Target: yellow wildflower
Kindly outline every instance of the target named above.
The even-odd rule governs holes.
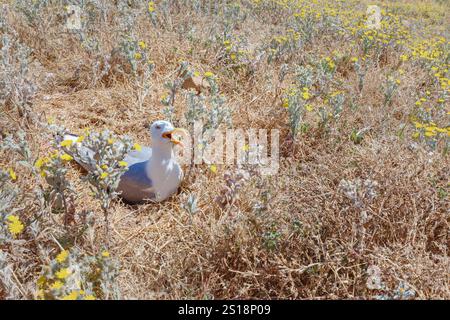
[[[146,47],[146,43],[143,41],[139,41],[139,43],[138,44],[141,49],[145,49]]]
[[[129,164],[125,161],[119,161],[119,166],[122,167],[127,167],[128,165]]]
[[[60,281],[58,280],[56,281],[52,284],[50,288],[54,290],[56,290],[60,289],[63,285],[64,284]]]
[[[69,254],[68,250],[63,250],[57,255],[56,260],[59,263],[63,263],[67,258]]]
[[[212,78],[214,75],[212,72],[208,71],[206,72],[205,72],[204,76],[207,78]]]
[[[68,147],[72,145],[73,143],[73,141],[71,140],[65,140],[61,142],[60,146],[63,147]]]
[[[11,179],[15,181],[17,178],[16,174],[12,168],[9,169],[9,174],[11,178]]]
[[[306,110],[310,112],[313,111],[313,107],[309,104],[308,103],[305,107]]]
[[[164,101],[168,98],[168,94],[166,93],[164,94],[160,97],[161,102],[162,101]]]
[[[101,172],[100,179],[104,180],[102,179],[105,179],[107,177],[108,177],[109,174],[107,172],[103,172],[102,174]]]
[[[62,154],[60,158],[65,161],[69,161],[73,160],[73,157],[67,154]]]
[[[84,300],[96,300],[96,298],[92,295],[86,295],[85,297],[84,295]]]
[[[149,1],[148,6],[148,10],[151,14],[152,13],[155,11],[154,5],[154,1]]]
[[[82,136],[79,136],[76,141],[77,143],[81,143],[84,139],[86,137]]]
[[[135,60],[140,60],[142,58],[142,54],[138,52],[134,55]]]
[[[105,257],[109,257],[110,255],[109,251],[105,250],[102,252],[102,256]]]
[[[213,163],[210,167],[210,171],[214,173],[218,172],[217,171],[217,166],[214,164]]]
[[[50,125],[55,123],[55,121],[54,117],[48,117],[47,119],[47,123]]]
[[[37,299],[40,300],[44,300],[45,294],[44,296],[44,291],[41,289],[40,288],[37,292]]]
[[[56,275],[58,279],[66,279],[70,274],[70,270],[67,268],[63,268],[61,269],[54,274]]]
[[[143,150],[142,149],[142,147],[137,143],[136,142],[133,146],[133,149],[139,151]]]
[[[7,217],[8,223],[8,229],[10,233],[14,236],[15,236],[19,234],[23,231],[24,227],[23,223],[20,220],[18,216],[14,215],[11,215]]]
[[[70,294],[63,297],[62,300],[76,300],[78,297],[78,292],[76,291],[72,291]]]
[[[37,281],[37,284],[38,288],[42,288],[46,282],[46,277],[44,276],[40,276]]]
[[[310,95],[308,91],[304,91],[302,94],[302,96],[304,100],[308,100],[310,97]]]
[[[35,167],[38,169],[40,169],[46,162],[45,158],[41,158],[37,159],[37,160],[35,164]]]

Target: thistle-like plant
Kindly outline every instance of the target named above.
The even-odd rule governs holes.
[[[182,208],[187,212],[190,218],[191,220],[192,218],[192,216],[196,214],[198,211],[198,202],[197,198],[195,194],[189,194],[185,199],[183,205],[182,203]]]
[[[364,83],[365,77],[367,73],[368,68],[368,64],[364,61],[362,62],[357,58],[356,57],[351,60],[354,62],[354,66],[358,77],[358,89],[361,94],[361,92],[364,86]]]
[[[132,150],[133,146],[131,139],[127,136],[120,137],[107,130],[100,132],[87,132],[87,136],[80,136],[77,142],[73,144],[69,141],[61,143],[66,145],[70,154],[76,159],[91,168],[85,178],[90,184],[91,190],[95,197],[101,201],[101,207],[103,211],[106,225],[106,233],[108,234],[109,227],[108,218],[108,212],[112,200],[118,196],[116,190],[120,181],[120,177],[128,170],[128,164],[123,160],[128,153]],[[135,148],[139,149],[140,145],[135,145]]]
[[[1,46],[0,53],[0,104],[3,108],[8,107],[17,110],[19,114],[26,122],[35,120],[35,116],[32,112],[32,100],[36,92],[37,88],[29,71],[29,57],[32,51],[23,44],[18,41],[16,33],[8,24],[5,19],[6,9],[2,8],[0,15]]]
[[[181,88],[185,80],[193,75],[193,72],[188,68],[189,64],[183,60],[180,65],[176,71],[176,75],[174,81],[169,81],[165,83],[165,87],[169,92],[161,97],[161,102],[165,107],[163,111],[164,114],[169,121],[173,122],[174,118],[175,107],[174,105],[175,101],[175,97],[177,93]]]
[[[398,79],[397,80],[392,76],[388,76],[386,80],[384,87],[383,85],[384,93],[384,107],[389,106],[392,104],[392,100],[397,89],[400,83]]]
[[[90,255],[81,252],[75,248],[68,250],[61,250],[59,254],[51,261],[49,265],[44,266],[42,274],[37,281],[37,299],[54,300],[87,300],[121,298],[115,280],[118,275],[119,266],[117,261],[111,257],[109,252],[105,250],[96,255]]]

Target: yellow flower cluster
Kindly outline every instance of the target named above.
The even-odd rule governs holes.
[[[24,228],[24,226],[22,222],[20,220],[18,216],[14,215],[9,215],[7,218],[8,229],[10,233],[14,236],[16,236],[22,232]]]
[[[67,250],[63,250],[57,255],[56,260],[59,263],[64,263],[67,259],[69,255],[69,252]]]
[[[413,135],[413,138],[417,138],[421,135],[420,134],[421,131],[425,137],[430,138],[434,137],[440,134],[450,137],[450,127],[445,128],[441,128],[436,125],[436,123],[432,122],[426,124],[418,122],[414,122],[415,128],[420,130],[420,132],[415,132]]]
[[[11,180],[15,181],[16,179],[17,181],[17,176],[15,172],[11,167],[8,171],[9,174],[11,178]]]
[[[148,4],[148,10],[150,13],[154,13],[155,11],[155,5],[154,1],[149,1]]]

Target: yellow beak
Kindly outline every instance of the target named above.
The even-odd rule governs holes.
[[[174,130],[165,132],[162,135],[163,138],[171,139],[169,140],[173,143],[181,146],[184,147],[183,143],[181,141],[174,138],[173,134],[180,132],[186,135],[187,136],[188,134],[186,130],[182,128],[175,128]]]

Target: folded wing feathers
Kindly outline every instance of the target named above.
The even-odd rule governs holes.
[[[78,156],[73,154],[70,150],[64,147],[63,148],[64,151],[72,156],[76,162],[82,166],[85,170],[90,171],[95,170],[94,151],[86,147],[81,146],[81,143],[77,142],[78,136],[73,134],[64,134],[63,140],[71,140],[76,146],[79,152],[78,152],[80,156],[79,158]]]

